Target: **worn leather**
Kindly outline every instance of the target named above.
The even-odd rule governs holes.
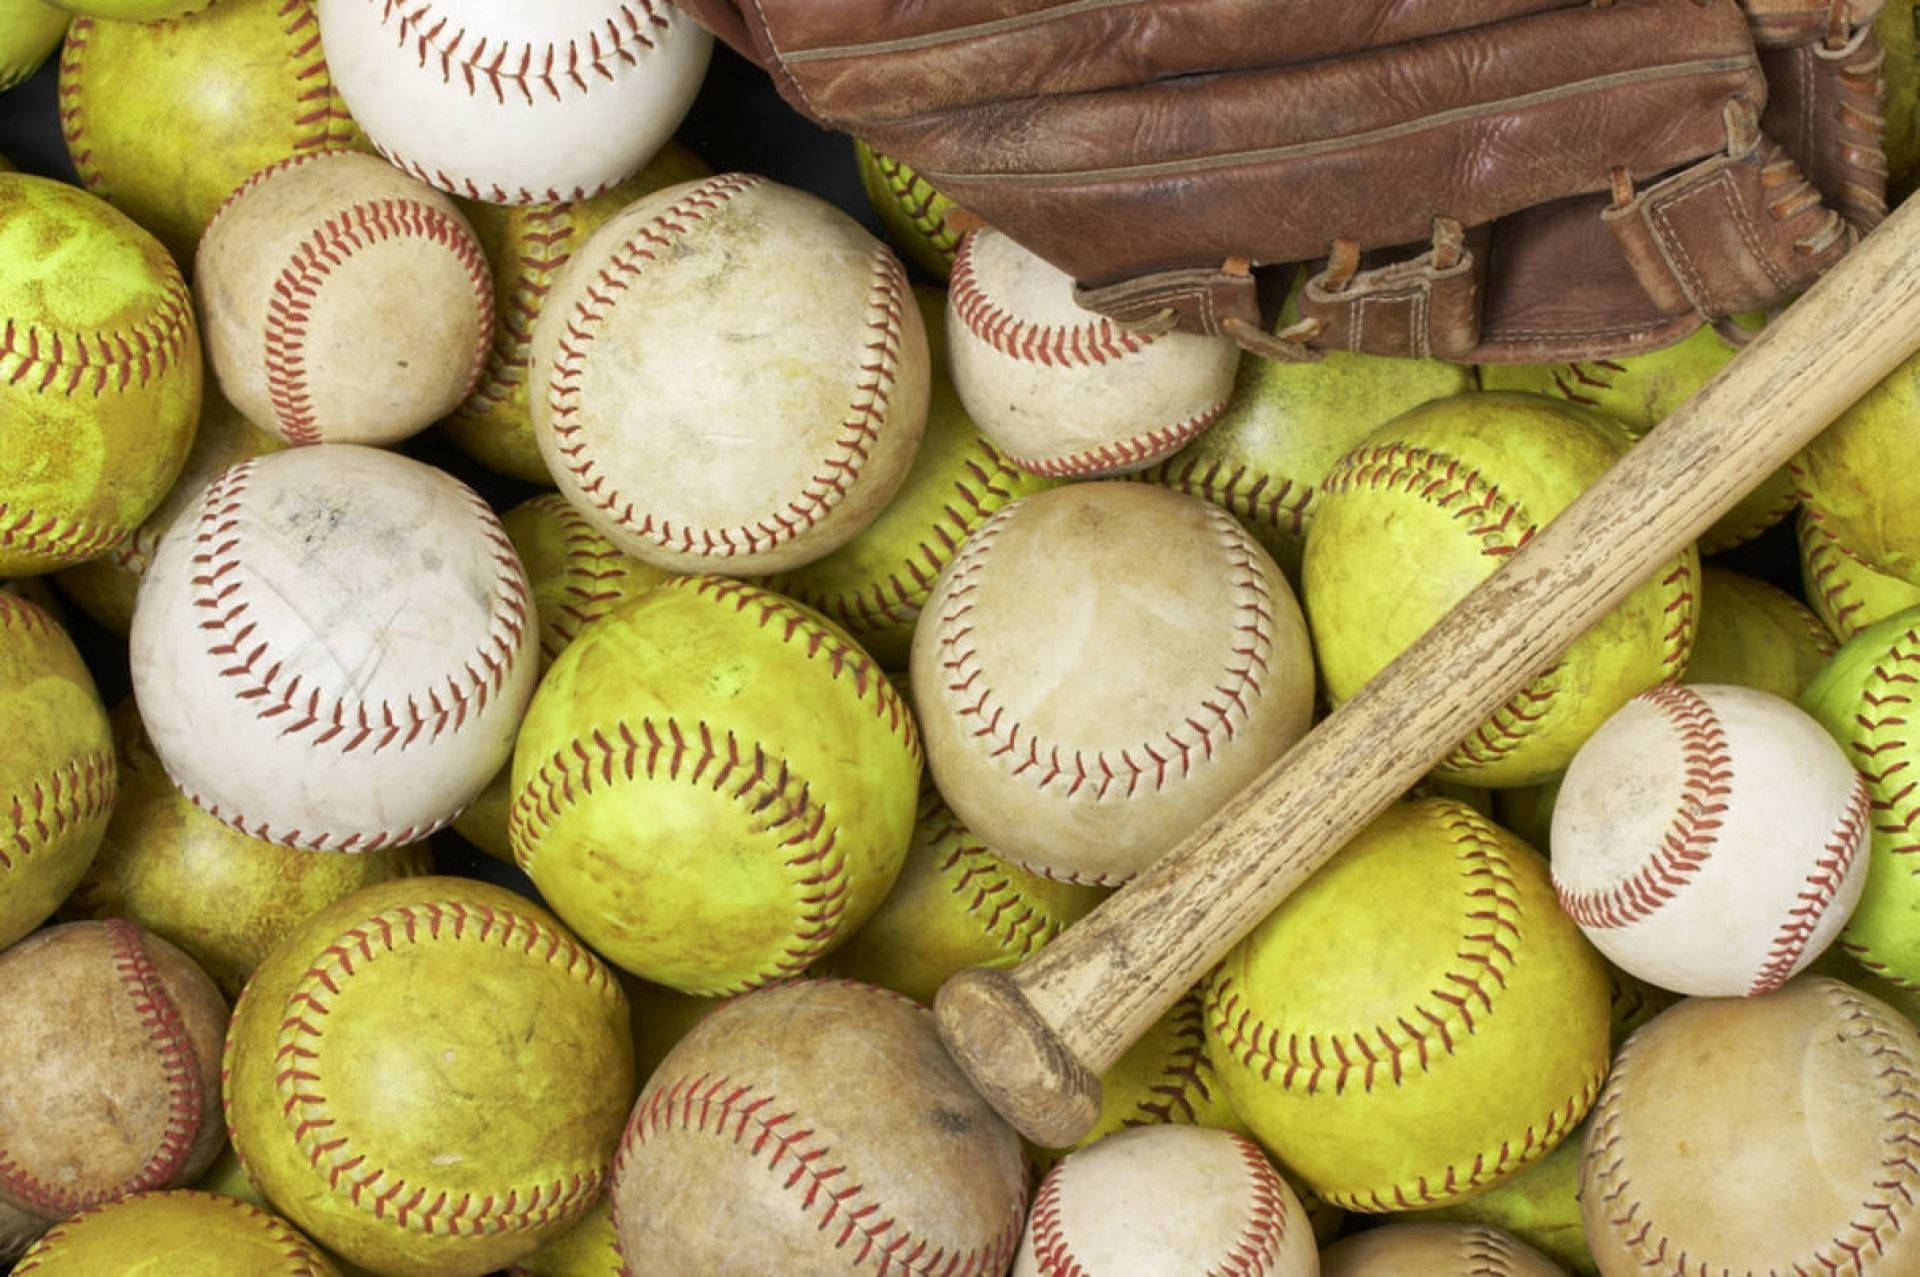
[[[1736,311],[1780,304],[1802,289],[1885,213],[1874,0],[1293,0],[1281,22],[1265,0],[682,0],[684,8],[767,67],[796,108],[905,162],[942,193],[1074,276],[1083,303],[1124,322],[1223,334],[1278,358],[1342,349],[1476,361],[1588,358],[1652,348]],[[1259,279],[1270,267],[1313,262],[1299,322],[1276,334]]]

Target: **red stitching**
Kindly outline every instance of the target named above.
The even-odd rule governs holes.
[[[128,536],[129,530],[124,523],[105,523],[38,511],[31,507],[16,508],[6,501],[0,501],[0,549],[41,557],[57,557],[64,561],[94,556],[118,543]]]
[[[543,203],[516,210],[508,224],[508,234],[515,237],[513,287],[497,298],[497,322],[482,375],[466,401],[452,414],[456,421],[468,421],[482,417],[509,402],[516,389],[523,388],[528,378],[532,332],[556,275],[572,257],[571,243],[577,232],[571,203]]]
[[[1345,493],[1363,489],[1407,494],[1442,510],[1466,527],[1468,535],[1480,542],[1483,555],[1502,559],[1530,541],[1538,528],[1518,503],[1507,499],[1498,486],[1462,460],[1431,449],[1395,442],[1357,448],[1339,460],[1318,485],[1322,493]]]
[[[1560,396],[1570,402],[1593,407],[1598,407],[1598,400],[1575,386],[1603,390],[1611,388],[1612,383],[1609,377],[1600,374],[1619,374],[1627,371],[1625,364],[1603,359],[1586,362],[1570,362],[1556,367],[1552,377],[1554,387]]]
[[[1824,517],[1811,505],[1803,505],[1797,529],[1804,576],[1810,595],[1821,609],[1825,623],[1840,640],[1845,641],[1872,622],[1869,618],[1855,616],[1865,607],[1865,601],[1854,593],[1856,575],[1873,571],[1870,565],[1842,543]]]
[[[947,885],[950,894],[961,899],[964,912],[1002,952],[1023,960],[1056,937],[1068,923],[1044,908],[1013,881],[1013,870],[956,818],[930,783],[923,782],[920,808],[913,844],[940,855],[936,876]]]
[[[874,246],[863,361],[847,414],[817,473],[794,495],[775,495],[785,503],[757,522],[725,529],[680,525],[635,508],[592,457],[579,418],[582,377],[597,332],[643,267],[709,213],[764,181],[752,175],[722,174],[703,182],[630,236],[609,258],[571,310],[555,353],[547,387],[551,435],[580,495],[622,528],[671,552],[726,558],[762,552],[793,540],[833,510],[860,475],[886,421],[899,361],[908,290],[902,266],[884,245]]]
[[[0,628],[13,629],[37,635],[64,635],[52,616],[38,604],[8,588],[0,587]]]
[[[1866,1187],[1871,1194],[1842,1231],[1804,1258],[1769,1257],[1781,1273],[1864,1274],[1876,1256],[1886,1253],[1914,1208],[1920,1172],[1920,1079],[1899,1035],[1887,1029],[1876,1006],[1839,981],[1821,980],[1818,985],[1841,1010],[1843,1039],[1857,1043],[1883,1088],[1882,1169]],[[1691,1256],[1663,1231],[1643,1201],[1629,1196],[1634,1180],[1622,1174],[1627,1159],[1620,1127],[1624,1090],[1632,1076],[1631,1064],[1643,1038],[1636,1034],[1618,1053],[1589,1131],[1584,1162],[1588,1187],[1596,1191],[1614,1240],[1624,1247],[1642,1270],[1733,1277],[1730,1268],[1712,1272],[1707,1262]]]
[[[1633,698],[1664,715],[1680,746],[1683,774],[1682,790],[1675,811],[1659,846],[1630,874],[1608,887],[1574,892],[1555,885],[1562,908],[1583,928],[1604,929],[1623,927],[1651,915],[1678,893],[1713,856],[1732,786],[1733,766],[1727,737],[1712,706],[1693,689],[1677,684],[1661,684]]]
[[[1391,1024],[1335,1035],[1281,1031],[1260,1018],[1251,1004],[1244,1005],[1231,977],[1223,973],[1208,985],[1207,1012],[1216,1037],[1241,1065],[1281,1089],[1344,1094],[1352,1086],[1369,1093],[1377,1084],[1401,1085],[1410,1074],[1424,1073],[1433,1065],[1435,1053],[1454,1054],[1457,1036],[1468,1037],[1477,1031],[1479,1015],[1492,1013],[1495,994],[1506,987],[1524,921],[1519,889],[1498,832],[1475,811],[1450,802],[1434,805],[1428,814],[1450,838],[1460,870],[1467,925],[1454,965],[1440,974],[1429,991]]]
[[[261,1228],[272,1242],[283,1247],[283,1255],[289,1266],[270,1277],[319,1277],[334,1272],[305,1239],[272,1214],[234,1198],[209,1192],[157,1191],[103,1202],[69,1216],[41,1235],[27,1254],[23,1254],[12,1271],[14,1277],[25,1277],[40,1270],[49,1256],[60,1258],[56,1245],[88,1221],[107,1212],[136,1216],[129,1204],[145,1200],[179,1198],[193,1203],[237,1211],[246,1216],[248,1222]]]
[[[887,190],[915,230],[924,238],[931,249],[951,263],[962,237],[948,222],[944,214],[937,216],[932,211],[945,198],[906,164],[869,148],[868,153]]]
[[[523,206],[543,204],[572,204],[597,196],[617,185],[624,177],[614,176],[591,187],[576,186],[569,188],[550,187],[542,189],[525,187],[509,188],[496,184],[483,186],[464,176],[451,175],[442,169],[430,168],[375,142],[376,150],[386,161],[415,179],[435,188],[480,203]]]
[[[489,96],[502,106],[514,99],[529,107],[541,99],[564,101],[567,89],[586,94],[594,81],[613,82],[622,69],[638,67],[643,52],[657,47],[648,27],[662,32],[672,25],[652,0],[628,2],[584,32],[565,41],[539,44],[513,42],[484,35],[474,36],[447,17],[437,14],[431,0],[383,0],[380,22],[395,25],[400,49],[412,47],[420,70],[437,70],[442,81],[477,97]]]
[[[1461,1270],[1460,1277],[1511,1277],[1522,1260],[1521,1250],[1514,1239],[1496,1229],[1476,1225],[1466,1229],[1461,1236],[1462,1262],[1472,1266]]]
[[[68,1184],[47,1183],[17,1164],[8,1150],[0,1149],[0,1180],[16,1198],[51,1216],[65,1216],[131,1194],[164,1188],[182,1171],[191,1155],[204,1110],[198,1062],[183,1019],[145,949],[141,931],[133,923],[115,917],[98,924],[105,928],[115,969],[160,1060],[169,1101],[168,1117],[152,1153],[135,1173],[119,1184],[87,1190]]]
[[[0,383],[39,393],[99,395],[144,387],[169,371],[196,339],[189,292],[171,259],[159,258],[162,296],[154,303],[152,314],[127,328],[83,333],[54,330],[9,315],[0,319]]]
[[[1912,775],[1914,760],[1905,730],[1912,701],[1911,689],[1920,679],[1920,631],[1908,628],[1893,639],[1862,684],[1851,730],[1844,742],[1868,791],[1873,812],[1872,851],[1899,858],[1920,853],[1920,793],[1920,780]],[[1855,941],[1843,936],[1841,946],[1866,968],[1904,987],[1913,987],[1911,979],[1892,971]]]
[[[1844,814],[1796,896],[1796,902],[1772,942],[1766,961],[1748,991],[1748,997],[1766,993],[1784,984],[1795,972],[1810,939],[1844,883],[1866,833],[1871,806],[1865,782],[1856,774]]]
[[[1122,1128],[1159,1124],[1197,1124],[1200,1119],[1198,1104],[1210,1103],[1218,1080],[1206,1045],[1203,989],[1196,987],[1174,1004],[1166,1018],[1171,1044],[1158,1070],[1129,1115],[1121,1120]]]
[[[1224,549],[1236,598],[1233,647],[1220,679],[1182,721],[1153,739],[1119,749],[1081,750],[1046,741],[1015,718],[997,698],[977,646],[972,611],[993,543],[1020,509],[1015,504],[998,511],[977,529],[950,566],[937,632],[938,665],[955,714],[1012,777],[1029,779],[1042,792],[1057,790],[1061,798],[1100,802],[1112,794],[1126,796],[1155,792],[1187,776],[1232,739],[1260,693],[1273,643],[1271,593],[1259,565],[1264,555],[1229,513],[1212,506],[1203,507]],[[1119,879],[1111,875],[1072,876],[1047,870],[1047,876],[1094,885],[1117,886]]]
[[[1088,477],[1112,474],[1151,463],[1177,450],[1211,426],[1227,408],[1227,401],[1223,400],[1182,422],[1068,454],[1046,457],[1010,457],[1014,465],[1031,473],[1058,478]]]
[[[1193,457],[1174,457],[1142,473],[1142,479],[1217,504],[1244,520],[1297,540],[1304,539],[1317,494],[1312,484],[1256,471],[1245,465],[1230,465],[1224,460]]]
[[[974,261],[977,234],[971,232],[959,241],[949,282],[950,305],[957,318],[979,340],[1010,359],[1051,367],[1096,366],[1112,362],[1148,348],[1156,340],[1152,335],[1124,328],[1103,317],[1074,326],[1035,323],[1019,318],[988,294],[978,277]]]
[[[602,536],[574,506],[558,493],[545,493],[527,503],[561,525],[565,566],[561,581],[563,599],[557,606],[539,613],[542,623],[541,650],[549,663],[576,638],[582,626],[605,615],[655,585],[656,579],[639,576],[641,565]]]
[[[848,1166],[832,1162],[832,1149],[793,1111],[778,1111],[773,1094],[760,1092],[754,1085],[706,1075],[650,1085],[631,1117],[616,1157],[614,1176],[618,1180],[633,1150],[671,1130],[725,1137],[756,1161],[766,1154],[766,1168],[783,1189],[798,1193],[799,1210],[839,1249],[853,1248],[846,1265],[853,1269],[872,1262],[876,1277],[989,1277],[1005,1272],[1021,1237],[1022,1224],[1018,1214],[992,1243],[963,1251],[939,1246],[917,1235],[870,1196],[863,1184],[853,1181]]]
[[[574,1218],[602,1195],[607,1177],[606,1167],[596,1165],[530,1186],[514,1186],[502,1194],[459,1194],[408,1181],[371,1162],[335,1123],[317,1070],[317,1046],[330,1011],[330,1001],[363,965],[405,945],[452,939],[519,951],[574,977],[608,1000],[623,997],[611,972],[592,953],[541,920],[489,906],[452,901],[429,901],[392,907],[343,932],[321,953],[288,996],[277,1040],[274,1083],[293,1142],[334,1193],[343,1191],[353,1206],[409,1231],[456,1236],[529,1229]]]
[[[77,827],[103,820],[111,813],[118,791],[117,762],[111,749],[83,753],[61,764],[43,778],[31,780],[23,791],[8,796],[6,807],[7,821],[0,829],[0,870],[10,871]],[[14,610],[8,601],[13,597],[0,592],[0,621]]]
[[[58,117],[64,142],[77,177],[86,190],[105,197],[108,192],[102,175],[93,161],[93,152],[86,135],[79,77],[83,55],[88,47],[95,19],[77,14],[70,23],[62,44],[57,80]]]
[[[306,364],[307,329],[313,305],[327,279],[359,253],[375,245],[398,238],[433,244],[449,251],[465,271],[481,318],[470,353],[468,383],[475,382],[485,364],[492,337],[493,295],[490,269],[470,230],[456,217],[414,199],[386,198],[358,203],[327,218],[297,247],[272,284],[263,334],[267,389],[279,431],[294,445],[320,442],[325,436],[315,417]]]
[[[1662,635],[1661,677],[1663,681],[1676,682],[1683,677],[1693,648],[1697,618],[1697,609],[1694,585],[1693,557],[1683,551],[1659,583],[1668,596],[1663,606],[1665,629]]]
[[[837,846],[840,826],[810,795],[808,783],[789,772],[786,761],[771,759],[757,743],[747,748],[730,732],[718,737],[704,721],[683,725],[675,719],[642,719],[579,736],[552,753],[523,785],[509,814],[509,837],[521,869],[532,872],[539,845],[554,823],[600,788],[641,779],[702,786],[733,799],[744,811],[748,833],[769,835],[782,851],[795,896],[795,922],[783,952],[760,970],[735,983],[696,991],[706,995],[731,995],[802,972],[841,938],[851,883],[846,856]]]

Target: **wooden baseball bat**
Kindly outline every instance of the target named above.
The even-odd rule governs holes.
[[[1068,1146],[1092,1127],[1100,1108],[1100,1075],[1239,940],[1361,828],[1416,783],[1483,719],[1544,671],[1573,641],[1920,346],[1920,200],[1908,200],[1712,379],[1402,655],[1196,832],[1017,969],[960,971],[940,989],[935,1008],[942,1038],[986,1099],[1028,1137],[1046,1147]]]

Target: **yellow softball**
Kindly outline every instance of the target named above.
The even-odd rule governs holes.
[[[1608,992],[1604,963],[1557,904],[1545,862],[1511,835],[1455,801],[1430,799],[1396,805],[1384,813],[1231,951],[1207,992],[1207,1040],[1235,1111],[1292,1176],[1335,1206],[1378,1213],[1441,1205],[1483,1191],[1546,1155],[1582,1120],[1595,1099],[1608,1065]]]
[[[513,891],[468,879],[425,877],[374,885],[334,903],[305,922],[256,970],[236,1007],[223,1058],[228,1127],[241,1163],[275,1208],[329,1249],[389,1277],[481,1273],[515,1262],[565,1230],[603,1197],[621,1124],[636,1092],[626,999],[611,971],[544,910]]]
[[[1739,349],[1712,326],[1704,326],[1678,343],[1641,354],[1547,365],[1485,365],[1479,371],[1481,388],[1541,393],[1602,411],[1626,426],[1635,439],[1650,431],[1731,360]],[[1707,530],[1700,540],[1700,552],[1714,554],[1751,539],[1792,513],[1797,498],[1792,479],[1785,468],[1771,474]],[[1740,327],[1757,332],[1766,322],[1763,313],[1737,316]]]
[[[1871,624],[1920,603],[1920,585],[1882,572],[1869,565],[1858,553],[1844,545],[1825,518],[1813,506],[1803,508],[1796,526],[1803,588],[1810,605],[1832,635],[1843,643]]]
[[[627,1270],[618,1247],[618,1238],[613,1221],[610,1201],[603,1198],[569,1229],[509,1270],[509,1277],[623,1277]]]
[[[870,657],[825,617],[780,596],[724,577],[677,577],[586,629],[548,670],[525,716],[514,755],[509,833],[517,860],[559,915],[615,964],[651,980],[700,995],[734,992],[800,972],[841,943],[872,914],[897,877],[912,833],[921,760],[917,734],[904,704]]]
[[[1381,428],[1338,462],[1324,479],[1302,566],[1304,600],[1327,694],[1335,706],[1347,700],[1596,479],[1630,447],[1623,428],[1595,410],[1524,392],[1476,392],[1428,402]],[[1586,738],[1635,694],[1682,674],[1690,652],[1697,613],[1698,554],[1689,546],[1573,643],[1562,658],[1465,738],[1434,773],[1440,778],[1489,788],[1536,783],[1565,768]]]
[[[963,228],[953,220],[957,208],[952,200],[936,191],[907,164],[877,152],[858,138],[853,143],[856,165],[866,194],[880,220],[889,242],[930,275],[944,280],[951,272]]]
[[[1763,691],[1794,701],[1825,665],[1838,646],[1816,614],[1782,590],[1756,579],[1718,567],[1705,567],[1701,576],[1699,621],[1684,681],[1694,684],[1733,684]]]
[[[113,6],[96,1],[71,7],[90,15],[75,19],[62,52],[59,79],[62,129],[70,159],[82,184],[152,231],[181,263],[190,263],[202,231],[227,196],[254,172],[298,155],[342,147],[368,148],[332,83],[322,49],[314,0],[222,0],[217,4],[147,3],[176,11],[170,21],[150,21],[161,13],[109,12]]]
[[[1838,417],[1789,463],[1803,503],[1822,518],[1835,537],[1875,570],[1920,586],[1920,504],[1910,486],[1915,450],[1920,444],[1920,354],[1910,357]]]
[[[82,876],[101,842],[117,792],[117,771],[107,717],[86,666],[67,635],[42,609],[10,592],[0,591],[0,948],[15,943],[49,917]]]
[[[0,93],[22,82],[40,66],[59,44],[72,18],[70,11],[36,0],[0,0]],[[7,166],[0,160],[0,169]]]
[[[568,204],[500,205],[456,198],[492,266],[496,305],[495,328],[485,367],[474,390],[440,427],[447,438],[469,456],[494,470],[535,484],[553,484],[534,437],[527,383],[527,367],[533,328],[556,276],[591,234],[634,201],[657,190],[708,175],[710,169],[685,147],[670,142],[639,172],[597,196]]]
[[[929,782],[923,782],[914,833],[898,880],[869,920],[824,962],[825,972],[890,988],[930,1005],[940,985],[951,975],[968,966],[1011,968],[1026,959],[1105,898],[1106,890],[1056,881],[1004,861],[959,821]]]
[[[937,290],[915,288],[915,298],[927,328],[931,368],[931,390],[925,432],[900,489],[870,524],[838,549],[806,565],[768,578],[764,584],[804,603],[839,623],[872,655],[889,669],[904,669],[918,620],[938,575],[972,533],[995,511],[1024,496],[1058,486],[1059,482],[1018,469],[978,430],[956,394],[947,370],[945,297]]]
[[[0,173],[0,576],[44,572],[94,556],[129,535],[157,506],[179,473],[190,445],[200,405],[202,370],[199,338],[187,285],[158,242],[106,203],[71,186],[21,173]]]
[[[1885,121],[1884,147],[1888,166],[1888,179],[1895,201],[1908,190],[1920,160],[1920,23],[1916,23],[1915,0],[1888,0],[1874,24],[1874,30],[1884,54],[1882,107]]]
[[[432,861],[425,844],[380,849],[357,855],[311,853],[251,838],[201,810],[171,784],[129,698],[109,715],[119,767],[119,795],[97,853],[62,912],[78,918],[125,917],[177,946],[199,963],[229,997],[237,995],[248,976],[283,936],[325,905],[368,884],[429,872]]]
[[[1598,1272],[1587,1244],[1578,1198],[1585,1124],[1560,1141],[1546,1156],[1486,1192],[1451,1205],[1407,1214],[1408,1222],[1471,1224],[1499,1228],[1573,1271],[1587,1276]]]
[[[13,1270],[15,1277],[151,1277],[195,1273],[245,1275],[249,1277],[337,1277],[339,1270],[306,1238],[280,1218],[245,1202],[207,1192],[179,1190],[136,1194],[81,1212],[50,1230],[24,1254]]]

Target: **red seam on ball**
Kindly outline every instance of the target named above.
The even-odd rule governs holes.
[[[430,0],[382,0],[380,22],[395,27],[400,48],[411,47],[420,70],[436,70],[441,80],[476,97],[490,97],[499,106],[514,101],[533,106],[538,100],[562,101],[566,90],[586,93],[595,81],[612,82],[622,69],[638,66],[643,52],[657,47],[649,29],[666,30],[671,24],[653,0],[628,2],[581,34],[563,42],[525,43],[474,35],[447,16],[439,14]]]
[[[1847,876],[1866,831],[1871,805],[1865,781],[1856,774],[1844,813],[1804,883],[1770,947],[1768,957],[1748,991],[1750,997],[1776,989],[1792,976],[1809,940]]]
[[[0,838],[0,870],[12,871],[17,860],[24,861],[76,826],[109,815],[117,795],[117,763],[110,749],[82,754],[60,765],[45,777],[32,780],[24,791],[6,796],[7,823]],[[4,619],[5,605],[0,603],[0,619]]]
[[[1129,467],[1143,466],[1174,452],[1213,425],[1229,405],[1223,399],[1184,421],[1083,450],[1058,456],[1036,457],[1008,456],[1012,463],[1030,473],[1059,478],[1090,477],[1114,473]]]
[[[1304,537],[1316,496],[1314,485],[1253,471],[1245,465],[1229,465],[1223,460],[1175,457],[1141,474],[1142,479],[1216,504],[1243,518],[1297,539]]]
[[[978,340],[1010,359],[1051,367],[1098,366],[1135,354],[1153,344],[1154,336],[1125,328],[1104,317],[1076,325],[1041,324],[1019,318],[986,291],[980,281],[973,261],[976,233],[970,233],[960,239],[949,281],[950,303],[957,318]]]

